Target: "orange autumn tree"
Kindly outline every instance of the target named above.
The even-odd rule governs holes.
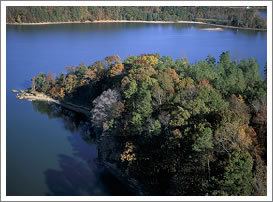
[[[109,71],[109,76],[112,77],[122,74],[122,73],[124,70],[124,65],[120,63],[113,65]]]

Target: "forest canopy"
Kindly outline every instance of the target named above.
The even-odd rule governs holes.
[[[29,6],[27,7],[7,7],[7,23],[30,23],[53,22],[72,22],[79,21],[83,22],[88,21],[117,20],[152,21],[195,21],[204,22],[212,24],[226,25],[238,27],[251,28],[266,29],[266,20],[259,15],[259,11],[260,7],[199,7],[175,7],[171,6],[159,7],[110,7],[112,6],[104,7],[84,7],[78,6],[70,7],[54,6],[56,7],[40,6],[40,7]]]
[[[266,108],[266,81],[260,77],[258,63],[254,59],[243,60],[239,62],[232,61],[228,52],[223,52],[218,60],[210,56],[191,65],[186,59],[174,60],[170,57],[156,54],[145,54],[138,56],[131,56],[122,61],[117,55],[107,57],[90,65],[81,64],[76,67],[69,67],[66,74],[55,76],[42,73],[32,78],[32,92],[39,91],[63,102],[69,102],[89,108],[91,114],[89,118],[100,139],[100,157],[103,161],[112,163],[130,178],[135,179],[142,184],[145,190],[152,195],[266,195],[266,129],[267,125]]]

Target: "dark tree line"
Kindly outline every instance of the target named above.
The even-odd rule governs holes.
[[[64,7],[60,6],[52,7],[42,7],[7,7],[7,23],[28,23],[51,22],[62,22],[106,20],[131,20],[154,21],[200,21],[215,24],[226,25],[250,28],[262,28],[266,29],[266,21],[259,16],[258,8],[252,7],[247,9],[246,7],[171,7],[109,7]]]

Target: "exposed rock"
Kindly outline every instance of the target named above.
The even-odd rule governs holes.
[[[12,89],[13,94],[14,93],[18,93],[19,91],[15,89]]]

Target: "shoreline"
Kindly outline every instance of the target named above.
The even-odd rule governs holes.
[[[75,112],[80,113],[84,115],[88,118],[90,117],[90,113],[88,108],[74,104],[69,102],[65,102],[54,99],[42,93],[36,92],[28,92],[24,90],[19,90],[21,91],[16,90],[12,90],[13,93],[16,93],[16,98],[20,100],[37,101],[47,102],[54,103],[63,107],[67,109]]]
[[[50,22],[30,23],[6,23],[6,25],[48,25],[67,24],[86,24],[113,23],[134,23],[153,24],[195,24],[206,25],[210,26],[226,28],[237,29],[249,30],[258,31],[267,31],[267,29],[252,28],[244,27],[238,27],[226,25],[222,25],[209,23],[198,21],[145,21],[131,20],[133,21],[127,20],[101,20],[99,21],[80,21],[54,22]]]

